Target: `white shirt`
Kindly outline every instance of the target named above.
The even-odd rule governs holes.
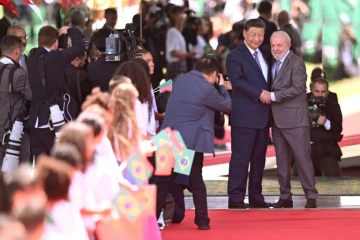
[[[0,60],[1,63],[6,64],[14,64],[14,62],[10,59],[7,57],[2,57]]]
[[[147,135],[148,123],[149,122],[148,115],[148,105],[146,102],[142,104],[138,98],[135,103],[135,115],[140,133],[145,136]]]
[[[268,81],[268,65],[263,56],[260,50],[258,49],[254,50],[248,47],[248,44],[247,46],[246,41],[244,41],[244,42],[246,46],[249,50],[254,59],[255,59],[254,55],[255,51],[257,52],[257,56],[259,60],[262,72],[264,77],[267,83]]]
[[[156,130],[159,126],[159,121],[155,120],[155,112],[158,112],[157,105],[156,106],[156,101],[155,97],[154,92],[151,87],[152,102],[152,112],[151,114],[149,124],[148,122],[147,132],[155,136],[156,134]]]
[[[110,162],[102,156],[97,153],[95,155],[93,164],[90,165],[84,174],[86,187],[89,192],[86,197],[86,207],[93,208],[107,203],[113,201],[113,200],[120,189],[119,187],[117,174],[118,172],[118,167],[114,169],[113,164],[110,164]]]
[[[27,70],[27,66],[25,58],[25,56],[23,53],[20,59],[19,64],[26,72]]]
[[[189,44],[189,50],[192,51],[196,52],[196,54],[195,58],[198,59],[202,58],[204,56],[205,52],[205,48],[207,44],[205,40],[202,36],[198,35],[197,36],[197,44],[195,46],[191,44]]]
[[[186,52],[187,54],[186,43],[185,39],[182,34],[177,28],[173,27],[167,31],[166,42],[166,54],[165,56],[168,63],[174,62],[178,62],[178,58],[176,57],[172,57],[171,54],[172,51],[178,51],[185,54]]]
[[[73,175],[72,181],[70,186],[69,189],[69,199],[71,203],[74,207],[80,211],[81,209],[85,208],[85,207],[86,187],[83,173],[79,171],[75,171]]]
[[[51,218],[53,222],[47,221],[45,223],[45,236],[51,235],[53,233],[57,233],[62,236],[66,239],[71,240],[89,240],[89,238],[86,229],[79,211],[72,206],[70,202],[64,200],[55,204],[49,213],[49,218]]]

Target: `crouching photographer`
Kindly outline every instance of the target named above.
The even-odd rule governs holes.
[[[38,43],[39,47],[34,49],[30,53],[29,58],[28,71],[29,81],[33,96],[31,103],[29,120],[31,135],[31,146],[33,153],[36,157],[41,153],[45,153],[49,154],[50,150],[53,145],[56,136],[58,136],[60,127],[67,121],[71,121],[75,116],[78,110],[76,101],[72,99],[66,86],[65,75],[66,67],[75,59],[85,51],[85,44],[82,38],[81,32],[76,28],[63,27],[59,30],[50,26],[45,26],[40,29],[38,36]],[[70,35],[72,46],[59,51],[59,36]]]
[[[30,100],[32,95],[28,80],[26,71],[20,67],[19,62],[22,55],[23,45],[21,39],[15,36],[5,36],[1,42],[1,49],[3,56],[0,60],[0,138],[0,167],[2,172],[12,173],[17,169],[20,162],[24,162],[30,160],[30,143],[29,130],[27,125],[28,111]]]
[[[339,161],[341,160],[342,153],[340,148],[338,142],[342,140],[342,114],[341,109],[338,103],[328,100],[329,93],[328,82],[323,79],[318,79],[313,82],[311,90],[311,94],[308,99],[309,109],[311,121],[310,138],[311,141],[312,157],[315,173],[321,174],[327,177],[338,177],[341,173],[339,165]]]

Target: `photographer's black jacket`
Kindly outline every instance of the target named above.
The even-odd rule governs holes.
[[[78,113],[80,113],[81,106],[82,104],[85,100],[87,95],[91,93],[91,84],[89,81],[87,72],[85,70],[76,68],[71,64],[69,64],[66,69],[65,72],[65,77],[67,89],[68,90],[71,97],[77,102],[78,106]]]
[[[34,128],[38,117],[39,119],[38,126],[42,126],[48,123],[50,112],[49,107],[44,98],[44,89],[42,84],[38,65],[39,57],[44,54],[44,68],[46,83],[46,97],[49,103],[53,104],[63,90],[65,82],[65,70],[69,63],[71,62],[85,51],[85,44],[82,38],[81,32],[77,29],[71,28],[67,30],[72,40],[72,47],[59,51],[52,51],[48,52],[44,47],[38,47],[37,49],[33,49],[30,54],[28,60],[28,73],[30,86],[33,94],[30,110],[30,126]]]
[[[340,159],[342,153],[340,148],[338,142],[342,140],[342,134],[341,136],[342,128],[342,114],[341,109],[339,104],[331,101],[327,101],[325,109],[325,115],[327,119],[331,122],[331,126],[330,130],[326,130],[324,126],[313,128],[310,129],[310,139],[312,143],[313,141],[313,146],[315,146],[323,151],[322,155],[330,155]]]
[[[122,62],[106,62],[105,60],[106,54],[102,54],[96,61],[89,64],[88,67],[88,73],[89,79],[92,85],[92,87],[100,87],[101,91],[108,91],[109,83],[113,76],[115,72]]]

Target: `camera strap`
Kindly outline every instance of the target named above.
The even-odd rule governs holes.
[[[12,127],[12,123],[11,116],[13,112],[12,103],[11,104],[12,97],[13,81],[15,72],[18,68],[17,65],[13,64],[5,64],[0,70],[0,83],[4,74],[5,69],[10,65],[15,65],[10,69],[9,73],[8,84],[9,102],[9,110],[8,114],[9,122],[9,129],[13,128]]]
[[[77,83],[78,95],[78,102],[79,100],[78,104],[81,105],[82,99],[81,87],[80,78],[80,70],[77,70],[77,74],[76,79]]]
[[[44,54],[43,54],[39,56],[39,60],[38,65],[41,81],[43,87],[44,93],[44,97],[45,101],[49,108],[50,108],[51,105],[49,103],[46,96],[46,86],[45,79],[44,62]]]
[[[8,88],[9,94],[9,103],[10,105],[8,115],[10,127],[11,130],[12,128],[12,124],[13,124],[11,119],[12,113],[13,115],[13,110],[11,101],[12,97],[13,81],[15,72],[18,68],[15,64],[14,67],[12,67],[9,73],[9,90]]]

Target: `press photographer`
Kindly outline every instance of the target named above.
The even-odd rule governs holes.
[[[65,84],[65,72],[66,68],[73,60],[82,55],[85,50],[85,45],[79,30],[74,28],[63,27],[59,30],[50,26],[45,26],[40,29],[38,36],[38,43],[39,47],[32,50],[29,56],[28,73],[30,86],[33,94],[30,110],[30,119],[29,119],[31,135],[31,148],[35,157],[44,152],[48,154],[54,142],[55,136],[59,135],[59,128],[67,121],[71,121],[76,114],[77,110],[77,104],[75,100],[71,98]],[[59,36],[69,34],[72,44],[72,46],[59,52]]]
[[[4,37],[1,42],[1,49],[3,56],[0,60],[0,113],[0,135],[1,139],[0,150],[0,162],[1,170],[5,172],[12,172],[17,169],[19,162],[24,162],[30,160],[30,141],[29,130],[26,126],[24,130],[24,128],[27,124],[29,100],[31,100],[32,95],[28,80],[26,71],[20,67],[19,62],[22,55],[23,45],[21,39],[15,36],[10,35]]]
[[[97,30],[94,34],[91,41],[93,44],[93,48],[94,46],[101,55],[95,61],[91,62],[88,66],[88,74],[92,87],[100,87],[101,91],[107,91],[108,89],[109,83],[120,63],[121,62],[110,62],[106,61],[106,39],[112,34],[112,30],[107,28]]]
[[[315,172],[322,172],[323,175],[329,177],[336,177],[340,176],[340,172],[339,162],[341,159],[342,153],[338,143],[342,138],[341,131],[342,133],[342,114],[340,106],[338,103],[328,100],[329,93],[328,82],[323,79],[317,79],[312,83],[311,95],[308,101],[312,124],[311,125],[310,136],[312,152],[312,158]]]

